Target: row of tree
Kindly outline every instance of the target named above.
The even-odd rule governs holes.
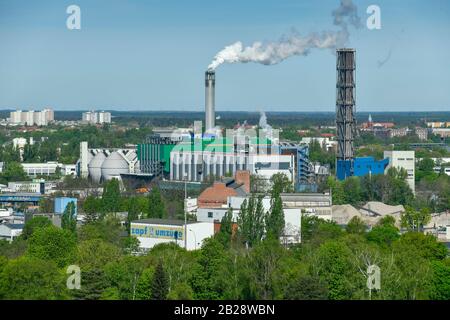
[[[350,177],[343,181],[339,181],[330,176],[326,182],[326,186],[321,188],[331,189],[333,201],[334,205],[347,204],[357,205],[369,201],[380,201],[387,204],[394,205],[414,205],[414,196],[412,191],[406,181],[407,172],[403,169],[390,168],[386,175],[369,175],[362,177]]]
[[[416,232],[400,234],[392,218],[385,218],[370,230],[357,218],[353,219],[345,229],[333,223],[305,215],[302,219],[302,243],[286,247],[272,237],[265,237],[248,247],[225,226],[216,236],[205,241],[200,250],[189,252],[174,243],[158,245],[144,255],[136,256],[131,254],[137,244],[135,239],[122,236],[124,229],[113,216],[107,215],[100,220],[83,225],[74,232],[56,227],[43,217],[36,217],[28,222],[22,236],[10,243],[0,241],[0,299],[75,299],[104,300],[192,299],[370,299],[450,299],[450,263],[447,248],[432,236]],[[369,293],[367,286],[367,268],[376,264],[381,270],[381,290],[373,290]],[[68,265],[78,265],[81,270],[81,290],[67,288],[66,283],[68,278],[67,269]],[[224,241],[223,234],[231,235],[231,241]]]

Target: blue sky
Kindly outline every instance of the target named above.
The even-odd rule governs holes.
[[[317,31],[336,30],[331,13],[339,4],[339,0],[230,0],[224,1],[181,0],[0,0],[0,108],[39,108],[51,106],[58,110],[93,109],[137,110],[204,110],[204,72],[216,53],[225,46],[239,40],[248,46],[255,41],[277,40],[293,28],[302,34]],[[381,7],[382,30],[352,29],[349,46],[357,49],[357,111],[413,111],[450,110],[450,0],[354,0],[364,25],[368,16],[365,9],[373,3]],[[217,70],[216,108],[220,110],[313,111],[335,111],[335,56],[328,51],[313,51],[306,57],[295,56],[277,65],[242,64],[222,65]],[[71,31],[66,28],[66,8],[72,4],[80,5],[82,29]],[[389,57],[388,61],[380,68],[377,62]]]

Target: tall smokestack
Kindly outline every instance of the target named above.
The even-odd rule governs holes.
[[[205,121],[206,131],[207,131],[215,127],[215,70],[207,70],[205,74]]]
[[[336,120],[338,145],[337,156],[337,176],[341,181],[354,174],[353,164],[354,160],[354,136],[356,131],[355,124],[355,49],[337,49],[337,78],[336,91],[337,95],[336,100]]]

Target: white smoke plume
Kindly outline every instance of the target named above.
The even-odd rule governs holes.
[[[265,131],[268,138],[272,138],[273,134],[273,127],[268,124],[267,119],[266,113],[264,111],[260,111],[260,115],[259,126],[261,128]]]
[[[334,17],[334,24],[341,27],[346,31],[348,30],[348,23],[350,23],[353,27],[358,28],[362,28],[362,23],[357,11],[357,6],[350,0],[341,0],[340,6],[331,13]]]
[[[348,25],[349,23],[355,27],[361,27],[361,22],[357,12],[357,7],[353,4],[352,0],[341,0],[340,7],[333,11],[334,20],[334,24],[340,27],[341,31],[328,31],[320,33],[313,33],[303,36],[295,32],[288,36],[283,36],[279,41],[266,43],[256,42],[249,46],[244,47],[243,43],[239,41],[231,45],[227,46],[215,56],[212,62],[208,67],[209,70],[214,70],[223,63],[244,63],[253,62],[265,65],[271,65],[279,63],[292,56],[306,56],[310,53],[311,49],[328,49],[335,50],[338,46],[342,46],[346,44],[349,38]]]
[[[267,117],[264,111],[260,111],[260,115],[259,126],[263,129],[272,129],[272,128],[267,122]]]

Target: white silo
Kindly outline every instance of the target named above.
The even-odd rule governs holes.
[[[120,179],[120,174],[124,174],[129,173],[129,164],[119,152],[116,151],[110,154],[103,163],[101,169],[101,174],[103,181],[107,181],[113,178]]]
[[[89,161],[88,167],[89,175],[92,181],[96,182],[94,183],[99,183],[101,179],[102,173],[102,165],[105,161],[106,157],[103,152],[98,152],[90,162]]]

